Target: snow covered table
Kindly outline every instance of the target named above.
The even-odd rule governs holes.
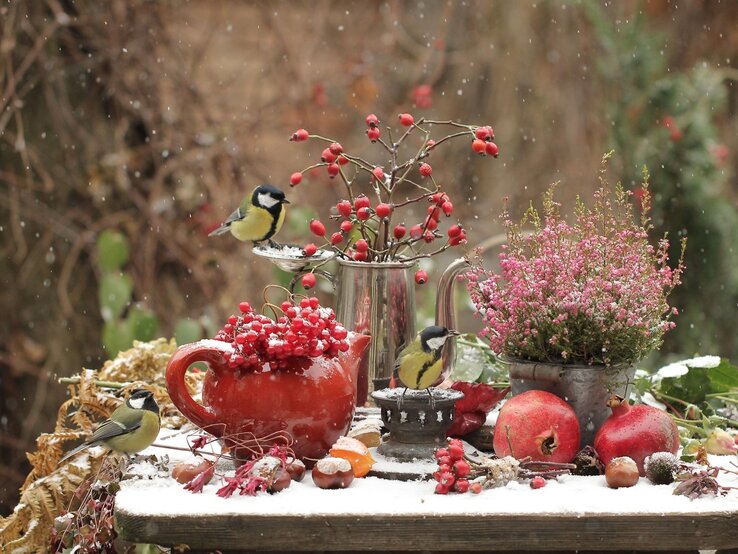
[[[215,492],[221,485],[216,478],[201,494],[189,493],[168,476],[124,481],[116,498],[115,515],[116,527],[121,537],[130,541],[171,545],[187,544],[194,550],[451,550],[685,550],[738,548],[738,490],[731,490],[726,496],[695,499],[672,495],[672,486],[656,486],[643,479],[633,488],[613,490],[606,487],[604,477],[564,476],[537,491],[518,483],[476,494],[435,496],[432,483],[388,481],[373,477],[357,479],[346,490],[322,491],[312,483],[308,472],[304,480],[275,495],[216,497]],[[192,455],[152,448],[145,453],[168,454],[174,459],[188,458]],[[738,475],[721,475],[721,484],[738,487]],[[714,463],[727,466],[737,457],[712,457]]]

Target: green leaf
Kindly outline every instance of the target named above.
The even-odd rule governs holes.
[[[100,269],[104,272],[109,272],[119,270],[128,259],[129,255],[129,245],[127,239],[122,233],[116,231],[106,230],[99,235],[97,242],[98,262]]]
[[[716,367],[711,368],[707,370],[712,389],[711,392],[716,393],[727,392],[731,390],[738,389],[738,368],[725,359],[721,359],[720,364]]]
[[[203,330],[200,322],[187,318],[178,320],[175,326],[174,334],[177,344],[181,345],[197,341],[201,339],[203,335]]]
[[[464,345],[459,345],[457,349],[457,354],[451,377],[453,381],[475,382],[482,375],[486,361],[486,357],[483,352],[476,348]]]
[[[136,306],[130,310],[127,318],[135,340],[145,341],[149,341],[156,338],[159,325],[159,319],[151,310]]]
[[[133,333],[128,321],[109,321],[104,324],[102,335],[102,342],[108,354],[111,358],[117,355],[120,351],[125,350],[131,347],[133,343]]]
[[[120,316],[130,301],[133,287],[131,278],[124,274],[107,274],[103,275],[98,292],[99,302],[102,316],[105,321],[110,321]]]

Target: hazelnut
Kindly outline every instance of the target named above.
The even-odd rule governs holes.
[[[319,488],[326,489],[336,489],[348,487],[354,479],[354,475],[351,464],[343,458],[327,457],[318,461],[312,470],[312,477],[313,481]]]
[[[607,485],[611,488],[632,487],[639,481],[639,471],[636,463],[632,458],[625,456],[613,458],[608,464],[605,469],[605,474]]]

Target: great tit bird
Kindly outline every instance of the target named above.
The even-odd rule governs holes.
[[[158,435],[160,428],[159,408],[153,397],[153,393],[146,390],[137,390],[120,406],[111,414],[110,418],[103,422],[84,443],[68,453],[60,460],[60,464],[84,449],[92,446],[103,445],[113,450],[127,454],[140,452],[152,444]]]
[[[251,241],[256,243],[267,240],[272,243],[271,237],[279,231],[285,219],[286,209],[282,204],[289,204],[285,197],[285,193],[272,185],[261,185],[256,187],[250,196],[245,197],[238,208],[228,216],[221,226],[211,232],[208,236],[215,236],[224,234],[230,231],[233,236],[242,241]]]
[[[440,326],[429,326],[422,330],[413,341],[401,351],[396,362],[393,374],[395,380],[399,379],[405,390],[402,396],[409,389],[426,389],[433,405],[433,398],[429,389],[439,378],[443,369],[442,353],[447,340],[451,337],[459,335],[459,333]],[[401,405],[402,397],[397,404]]]

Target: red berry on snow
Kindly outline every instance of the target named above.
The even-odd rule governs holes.
[[[341,200],[336,206],[338,212],[341,216],[346,217],[350,217],[352,211],[352,207],[351,203],[347,200]]]
[[[368,220],[371,216],[371,210],[367,207],[362,207],[357,210],[357,218],[362,221],[364,221]]]
[[[304,275],[303,276],[301,280],[302,284],[302,286],[306,289],[310,289],[315,286],[316,282],[316,278],[314,274],[312,273],[308,273]]]
[[[375,211],[378,217],[383,218],[388,217],[391,213],[392,209],[391,205],[385,203],[377,204]]]
[[[441,208],[444,213],[446,216],[450,216],[452,214],[453,210],[453,204],[449,201],[447,201],[442,204]]]
[[[486,147],[486,143],[484,140],[478,139],[474,139],[472,143],[472,148],[475,153],[480,154],[480,155],[485,153]]]
[[[414,118],[411,114],[407,113],[403,113],[399,115],[399,117],[400,123],[404,126],[408,127],[414,124]]]
[[[358,239],[354,245],[354,249],[355,248],[357,252],[365,252],[367,251],[369,247],[368,242],[364,239]]]
[[[533,489],[538,489],[543,487],[546,485],[546,481],[543,477],[539,476],[536,476],[531,479],[530,483],[530,487]]]
[[[345,165],[349,163],[349,159],[342,155],[340,155],[339,157],[338,155],[336,162],[340,165]]]
[[[321,161],[328,163],[332,163],[336,160],[336,156],[329,148],[325,148],[322,152],[321,157]]]
[[[308,139],[309,138],[309,134],[307,130],[301,128],[294,132],[290,140],[293,141],[304,141]]]
[[[376,127],[372,127],[367,130],[367,135],[371,142],[375,142],[379,139],[381,134],[379,129]]]
[[[447,449],[443,448],[440,448],[435,451],[434,455],[437,460],[439,460],[444,457],[449,455]]]
[[[343,152],[343,148],[341,144],[337,142],[333,142],[329,147],[330,151],[334,154],[337,155],[341,154]]]
[[[415,274],[415,282],[422,285],[428,281],[428,275],[426,271],[424,270],[418,270]]]
[[[371,128],[375,127],[378,125],[379,121],[378,117],[374,114],[369,114],[366,118],[366,125]]]
[[[460,460],[464,458],[464,449],[461,441],[455,440],[450,443],[448,448],[449,454],[454,461]]]
[[[239,308],[242,313],[246,313],[251,311],[251,307],[249,303],[247,302],[242,302],[239,304]]]
[[[403,224],[399,224],[394,227],[393,232],[394,237],[398,240],[402,239],[405,236],[406,232],[406,228]]]
[[[475,482],[470,485],[470,491],[475,494],[479,494],[483,491],[481,483]]]
[[[290,177],[290,184],[291,186],[295,186],[299,184],[302,180],[303,176],[301,172],[294,172]]]
[[[454,490],[457,492],[461,493],[465,493],[469,490],[470,484],[468,480],[464,479],[458,479],[454,484]]]
[[[317,251],[317,247],[314,243],[310,243],[305,246],[303,250],[304,250],[306,256],[311,256],[315,255]]]
[[[349,220],[346,220],[341,223],[340,227],[342,231],[347,233],[351,231],[353,227],[353,223]]]
[[[466,460],[462,459],[456,461],[453,465],[454,473],[459,477],[463,478],[469,475],[471,471],[471,466]]]
[[[318,236],[325,236],[326,232],[326,229],[323,223],[318,220],[311,220],[309,227],[312,233]]]
[[[330,241],[332,245],[336,245],[342,242],[343,238],[343,236],[341,232],[336,232],[331,235]]]
[[[339,170],[339,165],[336,163],[332,163],[328,165],[327,170],[329,177],[332,178],[339,174],[340,168]]]
[[[419,168],[419,172],[423,177],[427,177],[431,175],[432,171],[432,166],[427,163],[422,163]]]
[[[411,238],[416,240],[423,236],[423,229],[420,224],[415,224],[417,225],[412,226],[409,231],[410,235]]]
[[[498,157],[499,153],[499,147],[493,142],[487,142],[485,148],[486,154],[490,155],[494,157]]]
[[[438,494],[447,495],[450,491],[450,486],[443,484],[439,482],[436,486],[435,489],[435,493]]]
[[[382,168],[378,166],[374,168],[372,172],[375,178],[380,181],[384,181],[385,179],[385,174]]]

